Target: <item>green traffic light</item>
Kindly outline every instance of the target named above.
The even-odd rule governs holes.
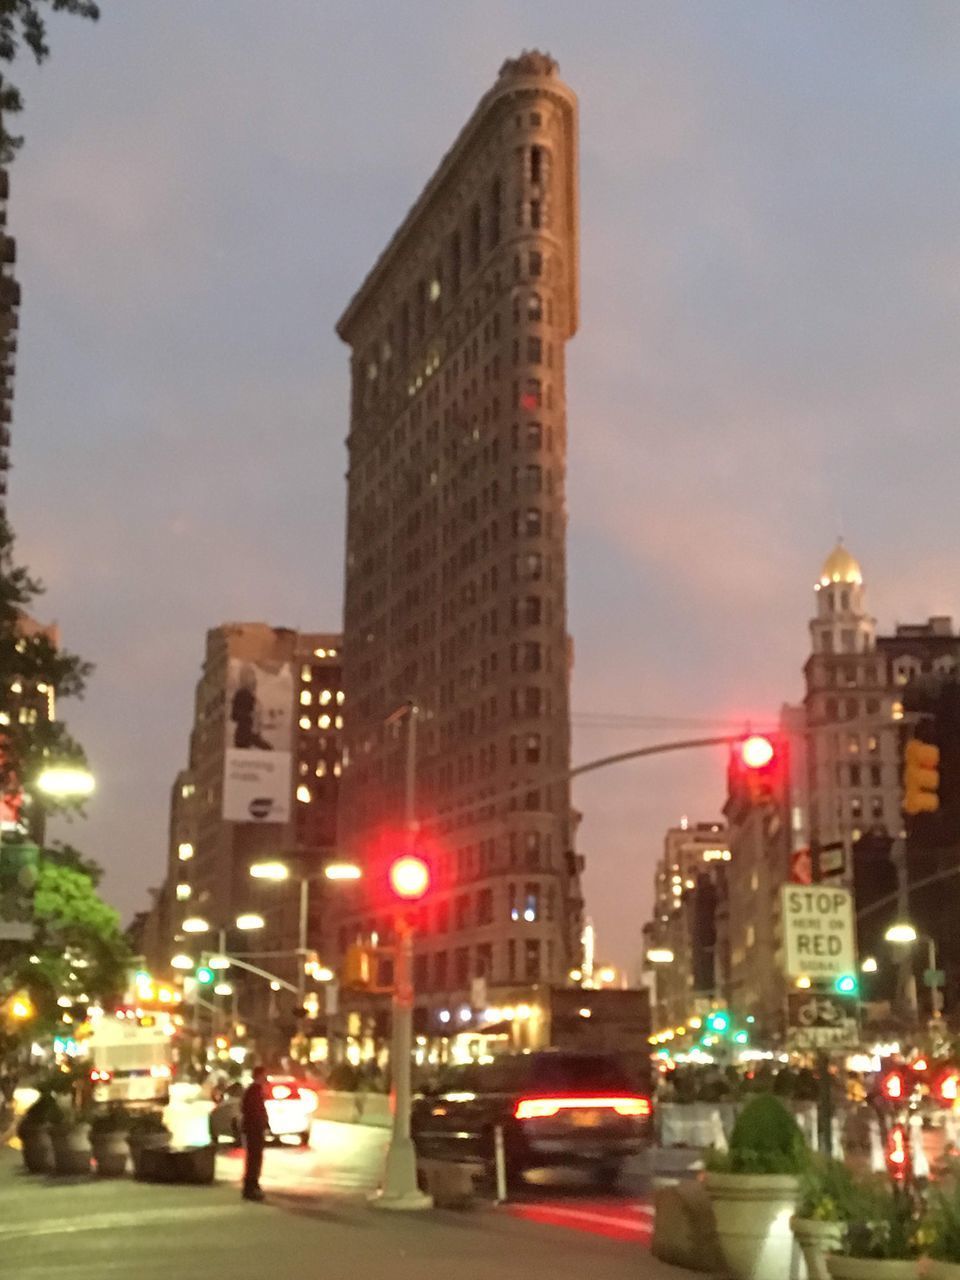
[[[214,981],[214,971],[207,966],[200,966],[196,971],[195,977],[198,983],[204,985],[208,985]]]
[[[835,991],[839,994],[846,995],[855,995],[858,989],[858,985],[856,977],[849,974],[839,976],[835,981],[834,986]]]
[[[741,1045],[747,1045],[749,1038],[747,1031],[742,1030],[735,1033],[733,1037],[734,1042]]]
[[[730,1015],[724,1011],[715,1011],[708,1016],[707,1021],[707,1025],[711,1031],[718,1034],[722,1034],[729,1030],[730,1024]]]

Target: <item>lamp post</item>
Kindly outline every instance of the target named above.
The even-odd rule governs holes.
[[[909,947],[922,939],[926,946],[928,979],[931,995],[931,1018],[937,1022],[942,1016],[942,994],[939,983],[939,971],[937,967],[936,942],[930,934],[920,934],[910,922],[902,918],[887,929],[884,935],[886,941],[896,945]],[[909,1010],[913,1023],[919,1024],[919,1006],[915,978],[910,960],[909,952],[905,952],[900,968],[909,967],[909,982],[904,985],[909,998]]]
[[[413,924],[405,907],[420,899],[429,888],[430,876],[428,866],[414,852],[418,828],[416,813],[416,764],[418,707],[412,700],[396,711],[387,722],[407,721],[404,805],[405,851],[391,865],[389,876],[391,890],[402,904],[397,916],[397,938],[392,1005],[391,1065],[394,1107],[391,1137],[386,1156],[383,1184],[372,1202],[385,1210],[419,1210],[432,1207],[432,1198],[420,1191],[417,1183],[416,1154],[411,1134],[413,1008],[414,1004],[413,967]]]

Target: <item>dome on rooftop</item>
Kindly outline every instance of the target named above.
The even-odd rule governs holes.
[[[847,549],[843,544],[841,539],[837,544],[826,559],[820,573],[818,587],[838,583],[862,585],[863,579],[862,570],[858,561]]]

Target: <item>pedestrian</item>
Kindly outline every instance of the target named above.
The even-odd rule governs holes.
[[[242,1198],[255,1201],[263,1201],[265,1197],[259,1183],[265,1144],[269,1126],[264,1094],[265,1069],[261,1064],[253,1069],[251,1083],[244,1092],[242,1100],[242,1125],[245,1147],[245,1162]]]

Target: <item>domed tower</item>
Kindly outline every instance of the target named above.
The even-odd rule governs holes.
[[[825,560],[815,587],[817,594],[817,614],[810,624],[814,654],[856,654],[872,652],[875,648],[876,622],[867,614],[864,604],[863,574],[859,563],[839,539],[837,544]]]

